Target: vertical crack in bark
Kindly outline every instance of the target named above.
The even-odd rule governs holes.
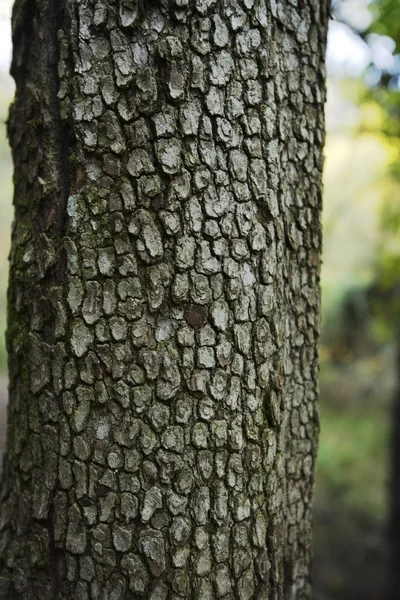
[[[48,286],[66,288],[67,259],[64,247],[64,240],[67,224],[67,204],[70,191],[70,174],[69,159],[71,152],[71,140],[70,123],[62,120],[60,110],[60,101],[58,97],[60,82],[58,71],[60,58],[60,43],[58,37],[65,25],[66,13],[65,0],[48,0],[47,15],[48,57],[49,70],[47,78],[49,89],[49,112],[53,121],[54,141],[52,148],[54,155],[54,167],[58,175],[58,183],[56,197],[50,197],[51,213],[55,205],[56,209],[52,217],[51,229],[57,256],[54,266],[48,271],[46,278]],[[57,476],[49,502],[48,524],[49,542],[49,558],[51,569],[52,595],[57,599],[62,588],[63,579],[65,575],[65,560],[63,551],[56,547],[55,536],[55,514],[54,501],[59,488],[59,482]],[[57,403],[60,411],[63,407],[59,398]],[[56,336],[53,332],[51,341],[55,343]],[[57,317],[54,310],[53,328]]]
[[[61,239],[65,235],[67,215],[67,204],[70,187],[70,176],[69,159],[71,152],[72,134],[70,130],[71,124],[62,121],[60,111],[60,103],[58,96],[60,82],[58,73],[58,69],[60,57],[60,47],[58,36],[65,24],[66,11],[65,0],[49,0],[49,37],[51,41],[51,46],[49,47],[51,75],[49,78],[49,86],[51,90],[51,108],[55,122],[56,140],[55,148],[58,150],[58,167],[60,186],[60,194],[58,215],[56,220],[57,224],[56,231],[59,237],[61,246]]]

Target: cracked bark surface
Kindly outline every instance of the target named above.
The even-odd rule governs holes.
[[[10,600],[171,600],[186,599],[301,600],[309,597],[310,530],[318,420],[316,404],[319,313],[320,226],[324,83],[327,6],[318,0],[122,0],[94,1],[17,0],[13,16],[14,57],[12,71],[18,86],[8,125],[15,166],[15,218],[12,237],[8,332],[10,402],[6,450],[1,491],[0,598]]]

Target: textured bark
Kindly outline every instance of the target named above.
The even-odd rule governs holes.
[[[15,219],[12,240],[8,337],[10,376],[10,408],[1,497],[0,599],[153,600],[179,599],[300,600],[309,597],[310,530],[318,420],[316,404],[319,306],[320,224],[325,49],[328,5],[317,0],[17,0],[14,10],[14,55],[12,71],[18,85],[8,131],[15,163]]]

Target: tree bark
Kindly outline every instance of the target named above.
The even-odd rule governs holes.
[[[8,329],[10,396],[7,441],[1,492],[0,598],[10,600],[258,599],[263,600],[304,599],[309,597],[310,530],[317,435],[317,342],[319,323],[320,224],[325,50],[328,3],[311,0],[17,0],[13,15],[14,56],[11,70],[18,86],[8,122],[15,169],[15,218],[12,237]]]

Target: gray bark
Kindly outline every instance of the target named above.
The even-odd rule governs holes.
[[[15,215],[11,256],[8,335],[10,398],[7,443],[1,492],[0,598],[24,600],[253,599],[266,600],[309,598],[310,529],[318,422],[316,403],[319,312],[320,223],[325,49],[328,5],[317,0],[35,0],[17,0],[14,10],[14,55],[12,71],[18,87],[8,123],[15,168]]]

